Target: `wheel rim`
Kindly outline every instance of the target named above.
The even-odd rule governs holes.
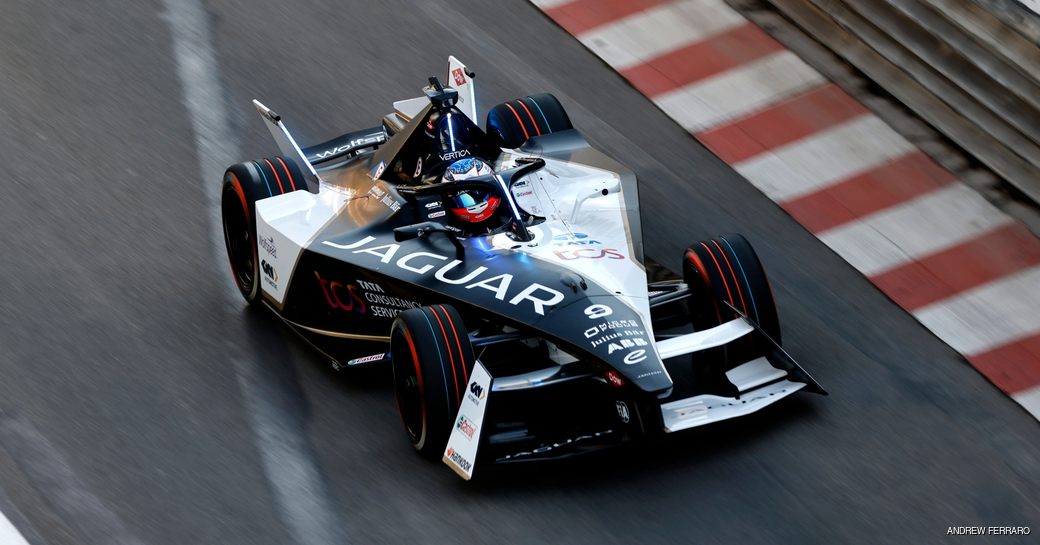
[[[246,292],[250,291],[255,280],[255,271],[256,267],[254,251],[255,243],[252,236],[247,217],[236,192],[231,186],[226,185],[222,198],[222,215],[225,240],[234,278],[239,288]]]
[[[395,395],[402,420],[413,444],[419,443],[422,437],[425,416],[421,389],[418,374],[418,363],[414,360],[411,348],[408,344],[403,327],[395,326],[392,336],[391,348]]]

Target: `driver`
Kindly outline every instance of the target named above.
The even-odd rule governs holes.
[[[451,212],[458,219],[464,222],[475,225],[485,221],[494,216],[495,212],[500,204],[501,198],[487,191],[469,189],[458,192],[449,198]],[[446,183],[461,181],[478,176],[493,174],[493,169],[481,159],[473,157],[466,157],[450,164],[445,171],[442,181]]]

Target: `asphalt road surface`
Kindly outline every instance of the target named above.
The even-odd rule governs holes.
[[[0,509],[34,545],[86,544],[567,543],[935,543],[945,541],[947,526],[1026,525],[1040,533],[1040,426],[916,322],[531,6],[521,0],[401,2],[167,0],[70,2],[16,0],[5,3],[0,23],[0,340]],[[721,232],[742,232],[755,244],[774,281],[786,346],[833,394],[827,398],[802,395],[751,418],[685,434],[673,440],[570,463],[495,473],[466,484],[443,465],[422,461],[408,445],[393,402],[386,372],[338,376],[268,315],[247,311],[232,285],[213,211],[223,166],[276,151],[249,102],[256,96],[280,113],[305,143],[376,124],[394,100],[417,96],[428,75],[442,76],[450,53],[476,71],[480,111],[501,100],[542,91],[555,92],[589,140],[639,173],[647,255],[675,266],[686,243]],[[975,536],[957,542],[1034,543],[1035,537]]]

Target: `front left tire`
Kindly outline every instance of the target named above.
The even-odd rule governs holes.
[[[434,305],[407,310],[398,315],[392,326],[390,346],[395,394],[400,414],[410,442],[422,456],[432,459],[439,458],[444,451],[471,373],[476,362],[466,329],[458,312],[449,305]]]

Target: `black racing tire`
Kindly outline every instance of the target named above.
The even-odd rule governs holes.
[[[470,375],[474,366],[475,360],[467,331],[458,312],[449,305],[434,305],[407,310],[398,315],[392,326],[390,345],[395,395],[399,411],[410,442],[422,456],[432,459],[440,458],[444,451]]]
[[[551,94],[543,93],[498,104],[489,111],[486,122],[487,133],[494,145],[498,148],[517,149],[532,137],[549,134],[573,128],[570,119],[560,102]]]
[[[737,316],[723,301],[742,311],[775,341],[779,344],[781,340],[780,326],[772,290],[765,272],[757,255],[750,244],[743,236],[734,234],[721,236],[691,245],[684,255],[682,270],[684,282],[690,287],[691,295],[689,306],[691,322],[695,330],[699,331],[716,326]],[[758,349],[767,348],[759,345]]]
[[[259,275],[260,261],[258,257],[255,201],[301,189],[307,189],[301,172],[294,160],[277,157],[235,164],[226,170],[222,182],[221,212],[225,243],[234,281],[248,304],[255,304],[260,300]]]

